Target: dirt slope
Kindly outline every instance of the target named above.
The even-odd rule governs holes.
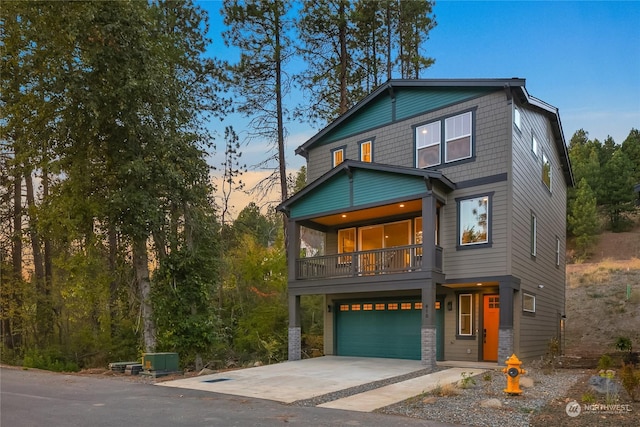
[[[640,225],[630,232],[620,233],[605,232],[600,237],[592,257],[584,263],[567,265],[566,315],[565,353],[570,355],[587,356],[597,356],[616,350],[613,344],[619,336],[623,336],[631,339],[635,349],[640,349]]]

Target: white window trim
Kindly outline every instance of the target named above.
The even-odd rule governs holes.
[[[520,112],[518,108],[514,106],[514,123],[519,131],[521,128],[521,117]]]
[[[544,172],[545,163],[546,164],[548,164],[549,170],[549,174],[548,172],[549,178],[549,183],[548,187],[547,184],[544,179],[544,174],[542,174],[541,178],[544,184],[549,190],[551,193],[552,185],[552,169],[550,160],[548,159],[546,155],[543,150],[542,155],[542,172]]]
[[[531,215],[531,255],[535,257],[537,256],[537,217],[533,212]]]
[[[332,150],[332,167],[335,167],[341,163],[344,162],[345,158],[345,149],[343,148],[338,148],[334,150]],[[341,161],[337,163],[336,156],[337,153],[342,153],[342,159]]]
[[[364,157],[364,153],[363,148],[364,147],[368,145],[369,149],[369,158],[368,163],[373,161],[373,141],[371,140],[366,140],[368,141],[364,141],[359,144],[360,152],[360,161],[364,162],[368,162],[363,158]]]
[[[561,248],[560,244],[560,240],[557,236],[556,238],[556,266],[560,266],[560,250]]]
[[[458,332],[457,330],[459,336],[473,336],[473,315],[474,301],[473,294],[468,293],[464,294],[459,294],[458,297]],[[461,305],[462,307],[461,301],[462,297],[468,297],[470,301],[469,307],[470,311],[468,315],[470,320],[469,323],[469,333],[462,333],[462,316]]]
[[[442,132],[441,130],[442,122],[439,120],[432,122],[423,124],[415,128],[416,147],[416,167],[421,168],[426,168],[436,166],[441,164],[442,154]],[[427,126],[435,126],[438,130],[440,134],[438,140],[439,141],[424,145],[420,145],[418,142],[418,135],[420,129]],[[419,166],[419,156],[420,150],[426,148],[435,146],[436,144],[438,147],[438,162],[430,165],[424,166]]]
[[[445,158],[445,163],[463,160],[473,157],[473,116],[471,111],[467,112],[450,117],[446,118],[444,122],[445,136],[444,148]],[[469,155],[465,157],[462,157],[451,160],[448,159],[447,152],[447,147],[449,142],[457,140],[465,137],[469,137]],[[463,116],[469,116],[469,133],[467,134],[456,135],[454,138],[449,138],[447,134],[447,122]]]
[[[535,156],[537,158],[539,155],[539,145],[537,140],[534,134],[532,132],[531,143],[531,150]]]
[[[536,311],[536,296],[532,294],[524,292],[523,291],[522,300],[522,308],[524,312],[533,313],[537,312]],[[525,304],[525,300],[529,298],[531,300],[532,304],[532,308],[527,308],[527,305]]]

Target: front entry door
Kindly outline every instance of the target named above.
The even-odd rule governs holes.
[[[499,295],[484,295],[483,313],[483,360],[488,361],[497,361],[498,355],[498,342],[499,320]]]

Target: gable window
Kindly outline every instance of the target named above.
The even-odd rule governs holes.
[[[372,140],[368,140],[360,143],[360,161],[365,162],[371,162],[373,161],[372,148],[373,141]]]
[[[519,109],[516,107],[514,107],[514,123],[518,129],[521,129],[521,118]]]
[[[524,312],[535,313],[536,309],[536,299],[535,295],[527,293],[523,293],[522,302],[522,307]]]
[[[551,172],[551,168],[549,160],[543,151],[542,156],[542,180],[549,190],[550,192],[551,190],[551,178],[552,180]]]
[[[473,329],[472,325],[473,315],[473,303],[472,294],[460,294],[458,297],[458,335],[463,336],[471,336]]]
[[[534,258],[537,254],[537,218],[536,216],[533,212],[531,215],[531,254]]]
[[[532,134],[531,143],[531,150],[536,157],[539,155],[539,148],[537,139],[536,139],[535,135]]]
[[[458,245],[463,246],[480,245],[489,243],[490,224],[490,199],[491,194],[463,199],[458,199]]]
[[[440,164],[440,151],[441,121],[431,123],[416,127],[416,151],[417,164],[419,168],[424,168]]]
[[[340,147],[333,150],[332,151],[332,167],[336,167],[337,166],[344,161],[344,155],[345,149],[344,147]]]
[[[445,162],[450,162],[471,157],[472,152],[471,123],[471,111],[452,117],[445,119]]]

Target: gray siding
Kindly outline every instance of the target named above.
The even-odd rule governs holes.
[[[345,159],[359,159],[359,142],[374,137],[373,154],[374,162],[409,167],[415,167],[414,126],[470,110],[474,110],[474,159],[439,167],[446,177],[458,184],[458,188],[447,196],[440,213],[440,244],[444,250],[444,271],[448,282],[462,282],[484,277],[511,276],[520,280],[520,291],[514,294],[514,349],[519,358],[529,359],[545,354],[550,339],[557,336],[559,329],[559,317],[564,311],[565,300],[566,184],[560,167],[561,161],[552,139],[551,125],[545,114],[530,106],[519,106],[521,125],[519,130],[513,124],[513,101],[507,98],[503,90],[424,114],[316,147],[308,153],[308,182],[314,181],[331,169],[331,149],[346,146]],[[466,249],[458,248],[456,198],[480,195],[492,193],[491,220],[491,246]],[[463,340],[456,337],[457,309],[445,312],[445,360],[481,360],[478,338]],[[534,156],[531,150],[531,135],[536,134],[539,148],[550,160],[552,172],[552,190],[548,190],[542,181],[542,155]],[[325,354],[333,354],[333,316],[328,312],[325,316]],[[526,292],[536,296],[536,314],[525,314],[522,310],[522,295]],[[537,216],[537,257],[531,257],[530,229],[532,212]],[[481,296],[474,294],[474,325],[481,325]],[[337,236],[333,233],[327,233],[327,254],[337,251]],[[396,289],[388,293],[382,292],[375,295],[401,295],[412,291],[400,291],[396,284],[388,283],[385,289]],[[482,178],[505,175],[507,180],[483,184]],[[457,307],[456,293],[447,288],[445,306],[449,300]],[[560,239],[560,265],[556,266],[556,238]],[[347,295],[327,295],[327,304],[331,304],[333,300],[347,298]]]
[[[507,215],[509,207],[507,201],[507,195],[508,181],[467,188],[463,190],[457,190],[448,197],[447,205],[441,209],[441,245],[444,250],[444,269],[448,280],[477,277],[498,276],[507,274],[505,261],[508,257],[507,232],[508,228]],[[491,200],[492,205],[490,219],[491,247],[479,247],[457,248],[458,239],[457,224],[457,208],[455,198],[487,194],[493,192]]]
[[[464,181],[506,172],[508,169],[511,116],[511,107],[504,93],[499,91],[427,114],[423,114],[406,120],[398,121],[390,125],[362,133],[312,149],[309,153],[307,172],[308,182],[312,182],[331,169],[332,158],[330,150],[346,145],[345,158],[359,160],[359,141],[375,137],[373,148],[373,156],[377,163],[411,167],[415,166],[414,126],[469,110],[475,108],[475,141],[476,159],[472,164],[462,163],[455,165],[442,165],[439,169],[449,178],[455,182]]]
[[[513,135],[512,195],[511,269],[509,273],[521,279],[521,291],[516,294],[520,316],[516,332],[518,357],[529,358],[543,355],[551,338],[557,336],[559,325],[559,315],[564,313],[565,283],[565,275],[566,185],[560,169],[560,158],[552,143],[550,124],[546,117],[536,111],[523,107],[518,107],[521,113],[521,130],[514,126]],[[552,187],[550,192],[542,181],[542,155],[535,156],[531,149],[531,134],[536,136],[540,150],[543,150],[549,159],[552,171]],[[534,315],[522,314],[522,295],[525,292],[536,295],[536,311]],[[537,218],[537,257],[531,257],[531,215],[533,211]],[[556,235],[560,240],[560,265],[556,267]]]
[[[445,349],[444,356],[445,360],[474,361],[480,360],[479,349],[479,343],[477,333],[472,337],[461,339],[457,339],[457,328],[458,323],[457,316],[458,312],[457,305],[457,295],[453,290],[448,290],[444,303],[445,310],[445,326],[444,335]],[[473,325],[476,330],[481,323],[480,312],[481,296],[473,292]],[[453,310],[451,311],[446,310],[448,302],[452,302]],[[460,293],[472,293],[471,291],[460,290]]]

